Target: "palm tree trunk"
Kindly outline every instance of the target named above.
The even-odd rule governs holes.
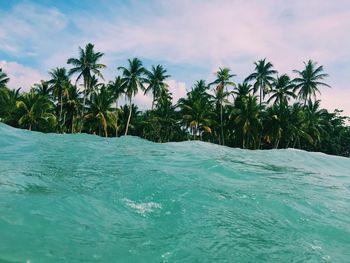
[[[223,123],[223,109],[222,100],[221,103],[220,111],[221,125],[221,129],[222,145],[223,145],[225,144],[224,139]]]
[[[82,114],[84,114],[85,110],[86,98],[88,85],[87,84],[88,80],[84,78],[84,94],[83,101],[82,110]]]
[[[60,122],[62,122],[62,118],[63,104],[63,97],[61,93],[60,104]],[[59,124],[62,125],[62,123]]]
[[[128,130],[131,117],[132,107],[131,109],[132,105],[131,103],[132,101],[130,97],[129,106],[129,114],[126,128],[125,135],[125,137],[128,133]]]
[[[115,109],[116,113],[116,118],[115,127],[116,133],[116,137],[118,137],[118,100],[117,98],[115,103],[116,107]]]
[[[71,128],[71,132],[73,135],[74,131],[74,113],[72,117]]]

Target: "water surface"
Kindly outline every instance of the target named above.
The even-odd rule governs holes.
[[[233,262],[350,262],[350,159],[294,150],[253,151],[236,149],[200,142],[189,142],[157,144],[134,137],[105,138],[89,135],[67,135],[45,134],[15,129],[0,123],[0,262]]]

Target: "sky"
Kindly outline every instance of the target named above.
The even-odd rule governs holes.
[[[236,76],[233,80],[238,84],[254,70],[254,61],[264,58],[272,62],[280,75],[286,73],[294,77],[293,69],[303,70],[303,61],[311,59],[323,66],[329,77],[325,80],[332,88],[322,88],[322,106],[330,110],[343,109],[345,114],[350,115],[350,87],[347,80],[350,75],[350,0],[329,1],[319,0],[215,0],[150,0],[144,1],[124,0],[118,1],[96,0],[0,0],[0,66],[11,78],[9,87],[27,90],[42,79],[48,79],[48,71],[56,67],[70,67],[65,63],[69,57],[78,57],[78,46],[84,47],[89,42],[94,43],[96,51],[106,53],[100,62],[108,66],[103,72],[106,80],[112,80],[118,73],[117,66],[126,66],[128,58],[139,57],[148,68],[152,65],[163,64],[171,76],[169,83],[175,101],[189,90],[196,80],[203,79],[209,82],[214,81],[214,72],[220,67],[229,67]],[[150,106],[151,99],[140,94],[134,100],[143,109]]]

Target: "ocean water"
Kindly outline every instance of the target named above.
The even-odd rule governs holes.
[[[103,138],[91,135],[68,135],[46,134],[15,129],[0,123],[0,262],[234,262],[350,262],[350,159],[294,150],[251,151],[229,148],[202,142],[189,142],[157,144],[135,137]]]

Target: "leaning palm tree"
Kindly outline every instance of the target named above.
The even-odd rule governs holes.
[[[84,93],[82,109],[82,114],[85,109],[85,105],[86,101],[87,91],[90,90],[90,82],[93,74],[97,75],[103,79],[103,75],[102,75],[100,70],[106,67],[105,65],[98,62],[104,54],[104,53],[94,51],[94,44],[89,43],[85,46],[85,50],[79,47],[79,58],[69,58],[67,61],[68,64],[72,64],[74,66],[69,71],[69,75],[78,74],[76,81],[78,81],[83,77]]]
[[[128,59],[128,64],[129,62],[128,68],[124,67],[117,67],[119,68],[117,69],[122,71],[122,78],[123,86],[125,93],[126,97],[129,101],[129,106],[131,109],[132,101],[132,97],[136,95],[137,94],[139,89],[145,90],[144,89],[144,84],[146,80],[144,77],[146,71],[142,64],[142,62],[137,58],[131,59],[133,60]],[[132,112],[130,109],[128,119],[125,131],[125,135],[127,135]]]
[[[153,96],[151,109],[153,110],[155,101],[158,99],[163,89],[168,89],[168,85],[169,84],[165,83],[165,80],[171,76],[166,74],[167,70],[162,67],[164,66],[160,65],[155,66],[152,66],[152,70],[146,72],[147,79],[146,80],[146,84],[148,84],[147,88],[145,90],[145,94],[149,93],[151,92]]]
[[[2,68],[0,68],[0,88],[1,88],[5,87],[8,82],[9,82],[9,78],[6,73],[5,74],[2,70]]]
[[[289,76],[285,74],[284,74],[279,77],[273,81],[272,86],[271,94],[272,92],[272,94],[268,101],[268,103],[274,100],[274,104],[277,104],[282,105],[284,101],[285,102],[289,101],[290,98],[294,98],[296,97],[294,91],[293,93],[294,85]]]
[[[273,69],[273,64],[269,62],[266,62],[266,58],[254,63],[255,67],[255,72],[249,75],[245,80],[246,81],[255,81],[254,86],[253,84],[254,89],[254,93],[256,93],[259,89],[260,93],[260,110],[262,107],[262,101],[271,88],[274,79],[273,75],[277,73],[277,71]]]
[[[305,106],[308,100],[312,98],[316,99],[316,92],[320,94],[318,87],[321,86],[331,87],[322,81],[322,80],[329,75],[322,72],[324,72],[323,66],[317,66],[317,62],[312,62],[314,61],[310,60],[306,63],[304,62],[305,67],[303,71],[294,70],[293,72],[297,73],[298,77],[293,80],[295,87],[294,92],[298,91],[298,97],[303,101]]]
[[[214,84],[216,84],[217,85],[215,91],[215,97],[220,108],[220,117],[221,135],[221,139],[222,145],[225,145],[224,137],[223,118],[223,105],[226,100],[226,97],[230,94],[231,94],[227,89],[228,86],[235,86],[235,83],[230,80],[231,78],[235,76],[235,74],[231,74],[230,71],[232,71],[228,68],[219,68],[219,69],[216,73],[216,80],[208,85],[210,86]]]

